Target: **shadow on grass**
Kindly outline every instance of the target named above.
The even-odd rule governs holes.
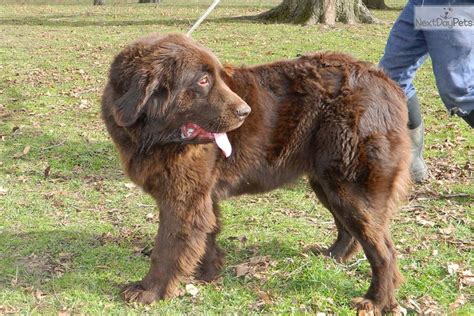
[[[100,27],[115,26],[140,26],[153,25],[174,26],[178,26],[182,25],[191,26],[194,21],[193,19],[182,19],[178,18],[174,19],[161,19],[157,18],[156,20],[125,20],[127,19],[120,20],[106,21],[101,19],[99,20],[94,20],[88,17],[91,20],[84,20],[84,15],[55,15],[53,16],[46,16],[42,17],[34,16],[27,16],[20,18],[4,18],[0,19],[0,25],[21,26],[39,26],[62,27],[81,27],[96,26]]]
[[[13,137],[9,137],[5,142],[5,157],[3,161],[3,168],[7,174],[16,175],[21,169],[23,175],[37,176],[46,179],[61,179],[66,180],[74,178],[100,177],[104,179],[113,180],[121,180],[125,179],[122,169],[119,162],[118,155],[113,145],[112,141],[90,141],[86,136],[83,142],[77,141],[79,131],[59,130],[59,134],[48,134],[31,129],[18,129]],[[27,154],[23,155],[20,153],[27,145],[31,148]],[[74,137],[74,140],[68,139],[68,133]],[[46,177],[45,170],[49,166]]]
[[[71,292],[80,291],[94,295],[105,295],[115,297],[118,301],[118,291],[128,277],[138,271],[144,273],[148,263],[146,258],[133,252],[133,242],[129,240],[114,242],[107,241],[103,234],[95,234],[76,231],[56,230],[22,233],[6,232],[0,233],[0,248],[2,252],[0,259],[0,282],[11,290],[22,290],[32,288],[41,289],[43,293],[52,294],[59,292]]]
[[[38,26],[61,27],[84,27],[95,26],[99,27],[122,26],[145,26],[150,25],[173,26],[178,26],[191,27],[196,20],[193,18],[185,19],[181,18],[165,19],[161,19],[159,18],[151,20],[138,19],[136,20],[127,20],[127,16],[119,20],[104,20],[105,16],[100,16],[100,19],[93,20],[90,16],[86,21],[83,15],[54,15],[38,17],[39,16],[27,16],[20,18],[0,18],[0,25],[19,26]],[[214,23],[245,23],[278,24],[278,22],[261,21],[254,18],[254,16],[238,16],[234,17],[208,18],[205,22]]]
[[[2,252],[0,256],[0,281],[10,291],[38,288],[47,295],[65,292],[72,294],[82,292],[95,297],[99,300],[107,300],[120,301],[119,290],[127,282],[139,280],[146,272],[149,265],[149,259],[136,249],[137,244],[151,244],[152,236],[142,235],[137,231],[136,239],[116,238],[106,234],[84,232],[71,230],[50,230],[19,233],[7,231],[0,234],[0,248]],[[354,296],[354,288],[352,282],[340,282],[340,275],[332,275],[332,271],[313,273],[302,270],[287,278],[275,278],[269,283],[272,287],[272,291],[284,293],[292,292],[301,294],[326,289],[331,286],[337,289],[340,296]],[[250,255],[267,256],[279,262],[286,258],[297,257],[298,251],[293,245],[276,240],[256,245],[249,245],[237,250],[234,243],[224,243],[224,248],[227,253],[234,253],[237,264],[248,261]],[[228,281],[227,286],[231,287],[240,284],[251,288],[255,280],[245,280],[235,277],[232,269],[224,269],[223,275]]]

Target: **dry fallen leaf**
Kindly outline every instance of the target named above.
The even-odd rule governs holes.
[[[262,301],[267,305],[268,305],[272,304],[272,300],[269,294],[263,291],[258,291],[257,294]]]
[[[253,265],[261,264],[265,264],[264,265],[269,263],[271,257],[269,256],[258,256],[250,258],[249,263]]]
[[[44,172],[44,177],[45,179],[49,177],[51,169],[51,166],[48,165],[45,169]]]
[[[448,235],[452,234],[455,230],[455,227],[451,225],[450,224],[447,228],[443,228],[439,229],[439,231],[441,234]]]
[[[41,300],[47,296],[47,294],[37,289],[34,293],[34,297],[38,300]]]
[[[409,297],[405,304],[405,306],[418,312],[418,311],[422,310],[421,309],[418,303],[415,299]]]
[[[409,298],[405,301],[403,305],[410,309],[410,315],[414,310],[417,314],[426,315],[441,315],[441,309],[437,302],[434,299],[427,295],[419,298]]]
[[[63,310],[58,311],[58,314],[56,315],[61,316],[67,316],[71,315],[71,312],[66,309],[61,309]]]
[[[0,315],[11,314],[17,314],[21,311],[16,307],[15,307],[8,305],[0,305]]]
[[[449,305],[449,311],[451,312],[455,310],[463,305],[467,302],[466,297],[462,294],[458,297],[457,297],[455,301]]]
[[[465,270],[460,273],[460,283],[463,287],[464,286],[470,287],[474,285],[474,276],[471,270]]]
[[[149,221],[153,220],[154,216],[154,214],[152,213],[147,213],[145,217],[147,221]]]
[[[235,267],[235,272],[237,277],[246,276],[253,277],[259,279],[265,278],[265,273],[268,269],[269,266],[275,266],[276,263],[271,261],[271,256],[256,256],[251,258],[250,258],[248,262],[240,264]]]
[[[90,107],[88,100],[86,100],[82,99],[80,102],[79,107],[78,105],[79,109],[86,109]]]
[[[235,268],[235,272],[237,277],[239,277],[247,275],[250,271],[250,267],[248,266],[249,265],[244,263],[244,264],[237,265]]]
[[[187,284],[185,288],[186,289],[186,293],[189,294],[194,297],[199,293],[199,289],[192,284]]]
[[[21,153],[18,153],[13,156],[14,159],[17,159],[22,157],[26,155],[30,152],[31,148],[32,147],[28,145],[26,146],[25,147]]]
[[[125,186],[126,188],[131,189],[133,189],[137,186],[133,183],[129,182],[130,183],[126,183]]]
[[[459,264],[453,263],[449,263],[447,267],[448,272],[450,275],[454,275],[459,269],[460,268]]]
[[[431,227],[435,226],[435,223],[431,221],[427,220],[422,217],[418,215],[415,219],[417,223],[425,227]]]
[[[29,153],[31,148],[31,146],[27,145],[28,146],[24,146],[26,147],[24,148],[22,153],[24,154],[22,155],[25,155]]]
[[[429,296],[426,295],[419,299],[418,301],[420,304],[421,309],[420,313],[424,315],[439,315],[441,314],[441,310],[438,304],[434,299]]]
[[[392,315],[395,316],[407,316],[408,312],[407,309],[399,305],[392,311]]]

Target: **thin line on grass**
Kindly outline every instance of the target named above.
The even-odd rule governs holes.
[[[47,147],[41,148],[42,151],[48,150],[53,148],[62,146],[64,145],[66,141],[63,141],[57,144],[52,145]]]
[[[308,260],[307,262],[301,265],[286,275],[285,280],[288,280],[291,276],[300,271],[304,268],[308,266],[311,262],[311,260]]]

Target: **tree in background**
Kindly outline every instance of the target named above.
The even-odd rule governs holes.
[[[105,0],[94,0],[93,3],[95,5],[103,5],[105,4]]]
[[[389,7],[385,4],[385,0],[363,0],[363,2],[368,8],[375,9],[389,9]]]
[[[270,10],[253,17],[254,19],[266,21],[287,23],[304,24],[312,24],[319,23],[332,24],[339,22],[350,24],[358,22],[365,23],[376,23],[377,21],[371,14],[367,8],[361,0],[284,0],[281,4],[275,7]],[[368,1],[377,1],[375,0],[365,0]]]

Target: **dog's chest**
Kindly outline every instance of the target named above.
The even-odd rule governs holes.
[[[276,168],[268,166],[261,166],[242,173],[232,179],[221,178],[216,188],[222,194],[226,196],[233,196],[245,194],[251,194],[267,192],[275,189],[285,184],[292,182],[302,175],[301,171],[285,168]]]

